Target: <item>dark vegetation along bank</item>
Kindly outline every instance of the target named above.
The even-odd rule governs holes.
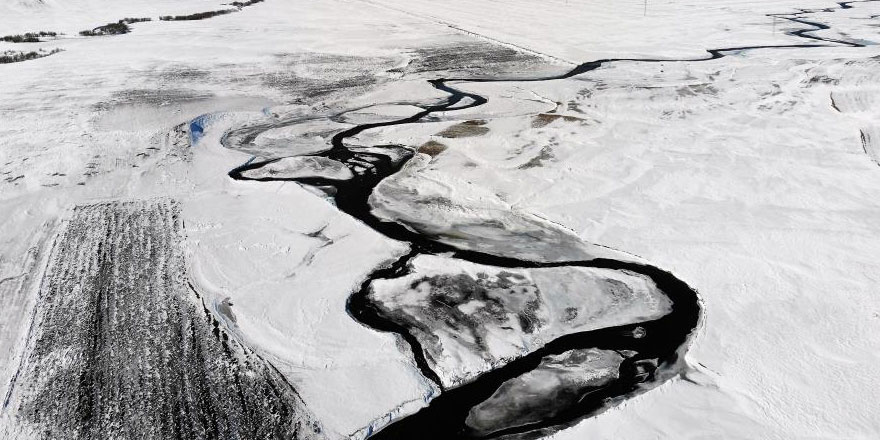
[[[111,23],[101,26],[96,27],[90,30],[84,30],[79,33],[82,36],[90,36],[117,35],[129,33],[131,28],[127,25],[142,22],[147,22],[153,20],[150,18],[125,18],[114,23]]]
[[[21,51],[8,51],[0,53],[0,64],[5,64],[37,59],[58,53],[62,51],[62,49],[55,49],[48,51],[42,50],[25,52]]]
[[[229,5],[235,7],[235,9],[227,9],[203,12],[186,15],[169,16],[169,15],[158,18],[163,21],[188,21],[201,20],[240,11],[241,9],[264,1],[265,0],[248,0],[250,1],[240,2],[236,1]]]
[[[136,18],[126,17],[116,22],[110,23],[90,29],[80,31],[79,35],[85,37],[91,37],[126,34],[131,32],[130,24],[152,21],[152,18]],[[160,21],[188,21],[201,20],[237,12],[244,8],[265,1],[263,0],[249,0],[244,2],[238,1],[228,4],[234,8],[221,10],[203,12],[186,15],[167,15],[158,17]],[[0,64],[12,63],[36,59],[51,55],[62,51],[58,49],[47,51],[41,49],[37,51],[24,52],[20,51],[9,51],[0,53]],[[53,32],[38,32],[0,37],[0,41],[15,43],[32,43],[43,42],[42,38],[50,37],[55,38],[60,34]]]
[[[54,32],[42,31],[37,32],[30,32],[22,34],[14,35],[9,35],[0,37],[0,41],[12,43],[31,43],[42,42],[41,38],[47,38],[45,37],[53,38],[58,36],[58,33]]]
[[[227,14],[239,11],[236,9],[228,9],[224,10],[220,10],[203,12],[192,14],[186,15],[170,16],[163,16],[159,18],[162,21],[188,21],[201,20]]]

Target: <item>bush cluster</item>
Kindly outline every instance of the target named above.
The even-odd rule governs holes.
[[[226,10],[211,11],[198,13],[188,15],[168,16],[164,16],[160,17],[160,20],[165,21],[183,21],[200,20],[222,15],[228,14],[237,10],[230,9]]]
[[[51,32],[42,31],[38,32],[28,33],[17,35],[11,35],[0,37],[0,41],[15,43],[22,43],[41,42],[40,37],[54,37],[58,35],[56,32]]]
[[[127,17],[122,20],[121,21],[128,24],[132,24],[142,22],[147,22],[152,21],[152,19],[148,17],[140,18],[135,18]]]
[[[47,52],[43,50],[27,52],[20,52],[8,51],[0,53],[0,64],[5,64],[25,61],[45,57],[62,51],[62,49],[56,49]]]
[[[106,25],[97,27],[93,29],[81,31],[79,35],[89,37],[93,36],[112,35],[117,35],[129,33],[130,29],[129,24],[151,21],[151,18],[133,18],[127,17],[115,23],[110,23]]]
[[[237,1],[231,3],[231,5],[239,8],[243,8],[258,3],[265,1],[263,0],[251,0],[243,2]]]

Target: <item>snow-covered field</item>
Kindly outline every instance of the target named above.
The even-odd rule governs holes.
[[[880,124],[880,2],[716,0],[656,1],[267,0],[226,15],[195,21],[158,21],[158,17],[231,8],[218,1],[10,0],[0,5],[0,36],[40,31],[65,33],[41,43],[0,43],[0,50],[64,49],[46,58],[0,65],[0,353],[0,438],[41,438],[20,411],[37,401],[16,386],[16,377],[34,373],[34,358],[69,374],[64,350],[33,356],[42,322],[63,322],[72,316],[43,315],[54,281],[81,205],[166,199],[180,208],[179,248],[185,279],[227,336],[258,360],[257,377],[281,375],[309,414],[327,438],[363,438],[427,405],[455,380],[436,385],[422,373],[406,340],[361,324],[347,312],[347,301],[371,273],[407,253],[411,245],[387,237],[334,207],[333,189],[280,181],[232,180],[226,173],[250,160],[286,159],[245,172],[245,178],[324,178],[344,183],[361,172],[332,159],[289,157],[326,151],[334,134],[356,126],[409,117],[447,98],[425,80],[437,78],[512,78],[509,82],[454,81],[453,87],[489,100],[483,105],[433,114],[416,123],[369,129],[346,141],[354,145],[399,145],[419,151],[401,171],[379,185],[370,200],[376,216],[461,249],[526,260],[556,262],[601,257],[650,264],[672,273],[699,292],[703,315],[685,355],[683,373],[551,436],[561,439],[748,438],[878,438],[880,398],[875,369],[880,351]],[[547,356],[539,368],[511,380],[470,412],[470,426],[485,434],[512,417],[497,408],[536,412],[519,395],[553,396],[551,377],[575,392],[613,379],[620,356],[596,350]],[[81,38],[77,33],[128,17],[152,17],[124,35]],[[663,62],[619,61],[564,80],[523,81],[561,74],[580,63],[607,58],[669,59]],[[830,26],[809,35],[861,44],[856,48],[791,35],[810,26],[783,18],[801,9],[812,10],[800,17]],[[733,51],[709,61],[706,49],[808,44],[818,47]],[[568,299],[574,290],[562,268],[534,283],[544,293],[558,276]],[[426,257],[447,273],[462,267],[446,255]],[[87,251],[70,255],[70,267],[90,267]],[[470,371],[466,362],[449,357],[443,371]],[[101,438],[95,431],[62,431],[56,437]],[[515,340],[511,347],[525,356],[535,341]],[[586,357],[601,365],[592,370],[571,363]],[[517,338],[499,327],[491,333]]]

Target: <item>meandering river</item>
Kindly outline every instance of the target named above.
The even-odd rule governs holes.
[[[648,277],[672,302],[672,311],[659,319],[562,336],[529,354],[479,376],[471,382],[444,390],[419,412],[396,421],[370,436],[379,439],[441,439],[503,437],[533,438],[542,436],[602,411],[637,393],[645,391],[678,374],[686,367],[683,359],[690,337],[700,321],[701,309],[697,293],[684,282],[662,269],[648,265],[605,259],[559,262],[535,261],[459,248],[396,222],[384,220],[373,214],[369,201],[370,195],[379,183],[398,172],[415,153],[412,149],[391,145],[378,145],[367,149],[348,145],[348,140],[368,130],[384,127],[416,123],[433,114],[477,107],[487,102],[488,98],[456,88],[459,84],[497,82],[532,82],[558,80],[580,75],[612,63],[694,62],[712,60],[747,50],[821,47],[831,45],[861,47],[860,43],[819,37],[812,33],[829,27],[804,18],[817,10],[773,16],[805,26],[787,33],[810,41],[804,44],[769,46],[732,47],[708,50],[705,57],[694,59],[608,59],[586,62],[560,75],[526,78],[446,78],[431,80],[433,87],[449,95],[443,103],[421,107],[422,111],[408,117],[382,122],[357,125],[333,136],[330,150],[312,155],[335,160],[360,171],[347,181],[320,178],[246,177],[247,172],[259,169],[276,161],[251,161],[229,172],[230,178],[242,180],[288,180],[307,185],[334,188],[333,197],[339,210],[356,218],[369,227],[394,240],[409,243],[411,251],[387,267],[375,270],[348,301],[348,313],[362,324],[377,330],[396,333],[409,343],[414,358],[423,375],[442,387],[440,378],[431,368],[417,339],[406,326],[387,318],[368,296],[374,280],[403,277],[412,272],[411,261],[419,255],[448,255],[463,261],[505,268],[589,267],[635,272]],[[583,396],[580,401],[541,421],[504,429],[482,437],[474,434],[465,421],[471,409],[487,399],[505,382],[534,370],[544,357],[582,348],[592,348],[631,353],[619,367],[619,378]],[[268,124],[256,128],[250,127],[228,133],[224,139],[253,137],[278,125]],[[855,2],[842,2],[837,9],[849,9]]]

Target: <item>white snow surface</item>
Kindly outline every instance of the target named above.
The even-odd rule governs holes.
[[[370,200],[374,215],[387,220],[397,221],[419,232],[435,237],[460,249],[475,250],[491,254],[518,258],[530,261],[581,261],[604,257],[630,259],[627,255],[584,242],[570,232],[535,215],[517,210],[496,193],[484,187],[476,186],[452,173],[444,173],[436,177],[427,155],[420,155],[406,164],[401,172],[384,180],[371,195]]]
[[[0,352],[16,354],[27,327],[45,256],[58,225],[74,205],[108,199],[170,196],[183,202],[191,280],[216,305],[229,298],[236,321],[224,323],[280,368],[333,437],[358,437],[422,406],[437,390],[421,376],[400,341],[357,324],[345,313],[345,299],[370,271],[407,250],[336,210],[322,198],[291,183],[231,182],[225,174],[251,157],[219,145],[224,129],[282,111],[305,106],[315,113],[372,106],[397,119],[407,108],[399,102],[434,102],[443,95],[422,81],[432,75],[406,76],[392,69],[406,65],[413,48],[477,41],[535,52],[548,61],[540,70],[565,71],[570,63],[610,57],[705,58],[704,48],[805,43],[783,33],[800,25],[764,15],[836,6],[825,0],[553,1],[372,0],[270,1],[205,21],[138,23],[127,36],[76,38],[76,32],[128,17],[170,15],[225,8],[216,1],[13,0],[0,4],[0,36],[40,30],[66,32],[65,38],[26,46],[2,43],[0,50],[65,49],[47,58],[0,66]],[[700,292],[705,314],[687,356],[687,380],[676,379],[553,436],[558,439],[755,438],[880,438],[880,395],[875,367],[880,359],[880,196],[878,109],[880,98],[880,48],[867,46],[751,51],[704,63],[617,63],[566,81],[458,85],[488,97],[488,105],[443,115],[441,120],[365,132],[357,140],[419,146],[432,139],[449,147],[440,156],[418,158],[420,177],[400,175],[416,189],[437,181],[455,202],[491,199],[498,210],[532,219],[622,255],[633,255],[672,273]],[[835,27],[818,35],[876,42],[880,3],[854,3],[852,9],[810,15]],[[190,149],[191,161],[162,141],[165,133],[201,114],[208,114],[206,135]],[[309,97],[300,86],[361,75],[375,76],[374,82]],[[451,124],[470,119],[487,119],[489,134],[451,140],[435,136]],[[0,394],[5,394],[18,354],[0,357]],[[565,115],[541,126],[540,113]]]
[[[261,349],[285,375],[292,379],[295,387],[322,421],[338,435],[355,433],[386,412],[396,413],[398,407],[418,407],[436,391],[431,383],[424,380],[406,356],[402,356],[393,336],[367,330],[345,314],[345,302],[352,291],[373,268],[405,250],[404,246],[391,242],[339,212],[331,205],[294,184],[231,181],[213,170],[235,167],[243,155],[220,148],[218,136],[232,121],[220,120],[213,123],[208,135],[198,142],[192,176],[197,196],[187,200],[183,214],[187,226],[190,254],[190,275],[198,290],[208,293],[218,300],[229,299],[236,322],[226,322],[233,330]]]

